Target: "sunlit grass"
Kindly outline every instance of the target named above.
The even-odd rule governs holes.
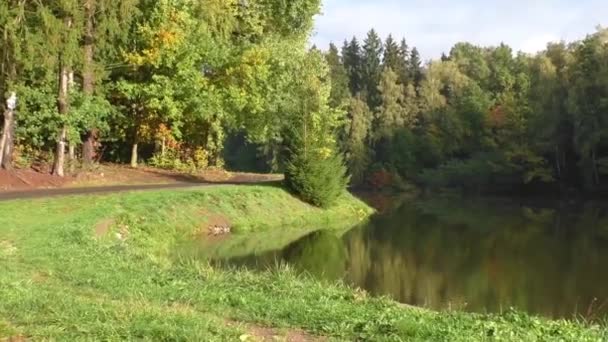
[[[272,245],[282,243],[278,237],[285,230],[284,240],[297,235],[296,226],[303,231],[327,227],[352,226],[371,212],[363,203],[346,195],[337,206],[327,211],[308,206],[277,187],[257,186],[225,187],[196,190],[138,193],[9,202],[0,204],[0,339],[13,336],[22,336],[37,340],[158,340],[235,341],[248,331],[245,323],[288,329],[302,329],[310,333],[338,340],[451,341],[489,340],[522,341],[546,340],[599,341],[608,339],[606,328],[564,321],[548,321],[513,312],[493,316],[458,313],[438,313],[401,306],[385,298],[374,298],[340,284],[321,282],[286,269],[258,273],[244,270],[215,269],[199,259],[175,255],[175,249],[184,241],[197,236],[211,213],[225,216],[236,226],[235,241]],[[95,226],[107,218],[113,220],[110,229],[100,237],[96,235]]]

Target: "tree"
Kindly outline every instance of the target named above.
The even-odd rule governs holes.
[[[392,70],[396,72],[402,67],[403,60],[401,55],[400,50],[397,44],[391,35],[389,35],[386,40],[384,44],[384,52],[382,64],[384,69],[390,68]]]
[[[369,167],[372,157],[370,148],[371,138],[371,130],[373,118],[373,114],[364,100],[359,97],[355,97],[350,100],[348,113],[349,123],[346,127],[347,136],[344,148],[349,171],[352,176],[352,182],[355,184],[361,184]]]
[[[368,104],[371,109],[376,108],[380,103],[379,93],[377,87],[382,71],[382,62],[383,46],[380,38],[374,29],[371,29],[368,33],[363,45],[362,64],[363,75],[362,80],[364,93]]]
[[[574,54],[576,62],[571,71],[572,84],[569,93],[569,111],[573,113],[574,133],[574,145],[580,159],[580,168],[585,188],[591,190],[600,183],[600,162],[604,157],[600,153],[602,147],[602,141],[606,141],[608,123],[605,114],[608,109],[608,65],[606,61],[608,56],[608,30],[601,29],[596,34],[588,36],[581,44],[576,47]]]
[[[70,106],[70,95],[69,90],[70,76],[79,60],[79,40],[82,35],[83,11],[77,2],[64,2],[58,3],[50,1],[42,3],[40,11],[47,33],[47,39],[55,43],[54,49],[48,51],[57,55],[56,71],[58,76],[57,109],[61,123],[58,131],[53,170],[53,174],[59,177],[64,177],[65,152],[68,136],[68,129]]]
[[[12,169],[12,154],[14,147],[14,119],[16,103],[16,95],[14,90],[17,80],[17,69],[20,62],[20,51],[24,42],[23,34],[25,29],[24,25],[25,15],[19,15],[25,7],[25,2],[8,1],[0,5],[0,32],[2,39],[0,46],[0,110],[3,114],[4,120],[0,145],[0,166],[5,169]]]
[[[301,99],[300,111],[295,111],[289,127],[289,154],[286,170],[286,185],[303,200],[320,207],[327,207],[333,205],[338,198],[343,194],[349,181],[342,159],[338,152],[335,137],[338,129],[342,122],[344,113],[329,107],[329,84],[323,81],[327,77],[328,70],[324,59],[318,51],[311,51],[302,63],[300,73],[300,79],[295,90],[297,98]]]
[[[422,68],[422,64],[419,52],[415,46],[411,51],[409,61],[409,75],[415,86],[417,88],[419,87],[422,81],[423,77]]]
[[[96,149],[99,142],[99,125],[103,118],[104,108],[100,108],[99,104],[104,102],[103,95],[95,96],[96,86],[102,82],[106,66],[115,61],[113,57],[123,48],[136,10],[137,0],[120,0],[119,2],[107,0],[81,0],[84,11],[83,20],[82,53],[82,92],[88,105],[88,109],[93,113],[84,113],[86,123],[82,154],[83,162],[87,165],[92,164],[96,154]]]
[[[332,42],[326,55],[326,60],[330,69],[331,88],[330,101],[330,107],[337,108],[345,104],[345,103],[350,96],[349,83],[349,78],[346,70],[343,64],[337,48]]]
[[[410,76],[409,72],[410,52],[409,47],[405,39],[402,39],[400,43],[398,53],[399,51],[399,60],[398,67],[394,70],[398,75],[400,84],[404,85],[404,86],[412,83],[411,74]]]
[[[482,48],[473,45],[469,43],[457,43],[450,51],[449,59],[457,64],[460,71],[467,76],[478,83],[482,88],[486,89],[489,81],[490,71],[486,57]]]
[[[363,69],[361,48],[356,37],[353,37],[350,42],[345,41],[342,50],[343,63],[349,78],[349,84],[351,92],[351,95],[355,96],[363,90]]]
[[[380,82],[378,86],[378,90],[381,98],[381,104],[377,111],[375,120],[374,139],[378,140],[383,139],[390,139],[397,130],[407,127],[412,128],[414,123],[414,113],[408,111],[404,105],[404,87],[398,84],[398,75],[392,69],[388,68],[383,71]]]

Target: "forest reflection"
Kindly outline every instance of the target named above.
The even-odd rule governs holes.
[[[513,307],[531,313],[554,318],[580,316],[592,319],[604,317],[608,314],[608,274],[605,270],[608,263],[608,206],[600,203],[575,204],[555,203],[550,205],[502,200],[464,200],[460,198],[442,197],[408,201],[390,213],[377,216],[367,225],[353,229],[340,238],[330,231],[318,231],[290,244],[282,250],[232,259],[229,263],[254,267],[273,267],[278,259],[315,276],[331,280],[342,279],[375,295],[388,295],[403,303],[435,309],[453,309],[477,312],[499,312]]]

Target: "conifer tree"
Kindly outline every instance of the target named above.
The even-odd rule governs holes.
[[[351,93],[354,96],[363,90],[363,85],[362,54],[360,45],[356,37],[353,37],[350,42],[345,41],[342,51],[343,63],[349,78],[349,85]]]
[[[330,69],[331,89],[329,103],[331,107],[336,108],[342,106],[350,96],[349,81],[348,75],[337,48],[332,42],[326,55],[326,60]]]
[[[385,69],[389,68],[394,71],[399,70],[402,66],[402,60],[399,48],[392,36],[393,35],[389,35],[386,40],[384,44],[383,67]]]
[[[414,47],[411,52],[409,61],[408,66],[409,64],[409,74],[412,81],[415,87],[418,88],[423,78],[421,57],[416,47]]]
[[[398,74],[400,84],[406,85],[411,83],[411,78],[409,72],[410,49],[404,37],[401,41],[399,47],[399,59],[400,59],[398,68],[393,70]]]
[[[379,82],[382,71],[382,64],[383,46],[382,41],[374,29],[370,29],[364,42],[362,59],[363,71],[363,84],[364,94],[369,107],[373,109],[380,105],[380,98],[377,86]]]

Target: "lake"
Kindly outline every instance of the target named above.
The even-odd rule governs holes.
[[[608,314],[608,205],[599,203],[578,203],[530,201],[497,199],[471,199],[446,196],[408,200],[373,218],[369,223],[340,234],[322,230],[312,232],[276,250],[246,253],[228,258],[215,258],[221,263],[258,269],[274,267],[280,262],[288,263],[297,269],[323,279],[340,280],[376,295],[387,295],[403,303],[433,309],[493,313],[512,308],[552,318],[584,317],[590,319],[605,318]]]

